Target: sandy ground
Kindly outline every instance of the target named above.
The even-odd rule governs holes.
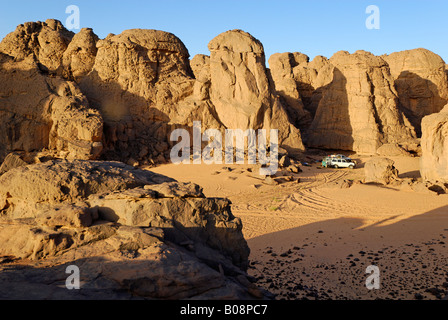
[[[356,181],[364,179],[363,164],[369,159],[355,156],[359,167],[355,169],[321,169],[317,163],[301,167],[303,172],[293,175],[295,180],[270,186],[260,177],[256,166],[246,165],[164,165],[150,170],[175,178],[180,181],[190,181],[203,186],[206,197],[225,197],[231,199],[233,215],[242,218],[244,235],[251,250],[249,274],[257,280],[257,284],[276,294],[278,299],[438,299],[445,298],[448,290],[448,250],[447,246],[448,226],[448,196],[414,191],[403,188],[356,183],[347,188],[347,181]],[[419,178],[419,158],[392,157],[402,178]],[[380,289],[368,290],[365,281],[369,276],[365,268],[375,264],[379,269]]]

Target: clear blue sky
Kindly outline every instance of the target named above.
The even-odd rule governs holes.
[[[65,24],[68,16],[65,12],[67,6],[72,4],[79,6],[81,27],[91,27],[100,38],[106,37],[108,33],[118,34],[126,29],[137,28],[157,29],[172,32],[184,42],[192,56],[199,53],[208,54],[207,43],[220,33],[232,29],[241,29],[250,33],[263,43],[267,57],[276,52],[302,52],[312,57],[319,55],[330,57],[339,50],[353,52],[359,49],[366,50],[378,55],[391,52],[422,47],[436,52],[448,63],[448,24],[446,20],[448,13],[448,0],[428,0],[424,1],[406,0],[307,0],[279,0],[275,1],[257,0],[132,0],[123,1],[105,0],[30,0],[6,1],[1,0],[2,4],[0,15],[0,39],[13,30],[17,25],[27,21],[44,21],[49,18],[55,18]],[[364,24],[369,15],[366,11],[367,5],[376,5],[380,10],[380,30],[368,30]]]

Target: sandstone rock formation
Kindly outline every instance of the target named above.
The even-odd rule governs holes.
[[[333,79],[332,73],[333,67],[327,58],[320,56],[316,56],[311,62],[308,56],[302,53],[295,52],[293,53],[283,53],[273,54],[269,59],[270,70],[277,92],[284,98],[284,102],[291,114],[292,119],[297,122],[298,126],[305,129],[309,126],[316,112],[320,100],[322,96],[322,91]]]
[[[37,92],[35,99],[27,99],[27,104],[33,111],[33,126],[28,125],[28,120],[17,118],[14,138],[3,139],[0,144],[0,160],[11,151],[31,151],[45,149],[64,151],[62,157],[85,159],[98,157],[142,164],[167,161],[172,143],[169,139],[170,133],[177,128],[192,129],[193,121],[201,121],[204,129],[279,129],[279,144],[291,151],[300,152],[304,150],[300,132],[292,122],[276,94],[266,68],[263,47],[259,41],[241,30],[234,30],[223,33],[210,42],[211,57],[200,55],[189,61],[189,52],[179,38],[168,32],[138,29],[127,30],[118,35],[111,34],[101,41],[91,29],[85,28],[76,34],[67,31],[57,19],[19,25],[16,30],[5,37],[0,45],[0,52],[4,54],[2,60],[8,60],[15,67],[3,67],[4,79],[11,77],[11,68],[31,70],[35,79],[21,86]],[[11,89],[1,96],[9,97],[4,109],[10,114],[12,100],[24,108],[18,92]],[[10,140],[25,139],[24,126],[37,137],[34,141],[16,142],[12,146]],[[61,97],[45,108],[47,90],[54,91]],[[42,88],[46,81],[50,89]],[[12,82],[10,86],[18,87],[17,83]],[[14,114],[22,114],[15,109]],[[49,127],[50,118],[53,124]]]
[[[2,129],[2,135],[0,135],[0,162],[10,151],[23,151],[30,152],[37,151],[47,148],[62,152],[61,156],[82,159],[92,159],[98,157],[102,147],[103,121],[99,112],[90,108],[88,102],[75,84],[63,80],[57,77],[49,77],[42,73],[33,57],[28,56],[18,62],[10,56],[0,52],[0,81],[2,85],[0,89],[0,121]]]
[[[211,100],[222,123],[228,128],[257,129],[261,127],[263,121],[265,109],[270,107],[269,83],[264,65],[264,52],[262,44],[250,35],[240,30],[234,30],[220,34],[211,41],[208,46],[211,53],[210,60],[211,88]]]
[[[53,19],[49,19],[44,22],[29,22],[19,25],[14,32],[9,33],[0,44],[0,51],[13,57],[18,60],[22,60],[31,55],[35,57],[39,64],[39,68],[43,71],[55,73],[60,71],[62,64],[63,55],[74,35],[74,33],[66,29],[61,22]]]
[[[422,137],[421,141],[422,151],[422,156],[420,160],[420,170],[423,179],[430,181],[439,181],[444,183],[448,183],[448,106],[446,106],[441,112],[424,117],[422,121]]]
[[[394,82],[387,64],[381,57],[377,57],[368,52],[358,51],[353,54],[342,51],[337,53],[330,59],[320,56],[315,57],[311,62],[306,55],[299,53],[286,53],[273,55],[269,60],[271,72],[277,91],[284,99],[290,113],[302,131],[306,145],[310,147],[350,150],[367,154],[375,154],[376,150],[383,144],[413,142],[416,136],[412,126],[399,109],[397,95],[393,87]],[[312,121],[306,121],[307,117],[299,110],[304,110],[312,116]]]
[[[364,51],[358,51],[353,54],[346,52],[338,52],[329,60],[333,66],[333,80],[324,90],[313,121],[307,132],[307,142],[309,146],[334,149],[351,150],[366,154],[374,154],[382,144],[391,143],[397,143],[415,140],[416,136],[412,126],[403,114],[399,110],[397,106],[398,101],[396,92],[393,88],[393,81],[386,62],[381,58]]]
[[[198,54],[193,57],[190,61],[190,66],[193,72],[195,79],[196,79],[194,87],[194,95],[201,101],[210,99],[210,94],[209,96],[210,90],[211,81],[210,66],[210,57],[202,54]]]
[[[415,128],[418,135],[421,135],[421,122],[423,117],[430,114],[439,112],[448,102],[448,77],[446,71],[445,63],[441,57],[434,53],[428,50],[420,48],[421,49],[408,50],[394,53],[382,56],[385,61],[389,64],[392,75],[395,81],[395,87],[397,91],[399,99],[399,106],[403,111]]]
[[[181,41],[171,34],[153,30],[128,30],[117,36],[112,35],[100,41],[91,29],[83,29],[75,35],[65,29],[59,21],[49,20],[44,23],[29,23],[20,26],[3,40],[0,49],[23,65],[14,65],[15,69],[33,69],[39,80],[21,84],[29,90],[36,90],[42,96],[36,95],[36,101],[28,99],[27,105],[44,104],[48,89],[37,86],[33,83],[53,82],[48,86],[62,95],[66,101],[57,104],[59,108],[51,108],[59,119],[54,122],[53,128],[47,128],[46,120],[39,120],[39,128],[28,128],[36,137],[31,146],[10,145],[9,141],[0,141],[0,161],[10,150],[38,150],[46,148],[68,151],[71,158],[96,158],[103,151],[105,158],[127,161],[132,158],[163,162],[168,154],[169,145],[168,136],[175,126],[190,127],[194,119],[201,121],[208,127],[221,127],[210,111],[210,103],[195,95],[187,99],[193,92],[195,81],[190,70],[187,50]],[[7,112],[13,107],[9,102],[21,98],[15,90],[1,95],[10,98],[5,103]],[[33,108],[36,117],[48,117],[39,105]],[[16,139],[28,139],[16,128]],[[58,76],[76,81],[80,88],[74,83],[62,81]],[[68,97],[76,94],[78,108]],[[74,109],[85,110],[90,106],[96,110],[81,113]],[[37,66],[23,66],[26,62]],[[22,126],[27,121],[17,120]],[[13,76],[9,72],[4,79]],[[18,83],[12,83],[16,88]]]
[[[105,120],[106,144],[106,156],[123,160],[133,158],[138,160],[147,156],[163,161],[168,158],[169,148],[173,143],[168,139],[171,131],[178,127],[191,129],[194,121],[201,121],[204,129],[213,128],[223,130],[224,128],[243,129],[275,128],[280,130],[280,144],[303,151],[300,132],[291,125],[283,108],[271,95],[271,90],[264,63],[264,53],[261,44],[250,35],[239,30],[227,32],[210,41],[211,56],[200,55],[188,61],[189,54],[183,43],[172,34],[155,30],[126,30],[120,35],[111,35],[97,43],[98,51],[92,71],[79,80],[79,85],[93,106],[99,109]],[[238,67],[234,70],[225,68],[223,63]]]
[[[242,30],[233,30],[222,33],[209,42],[210,58],[210,71],[211,87],[210,99],[213,104],[220,121],[227,128],[234,129],[279,129],[279,143],[286,149],[299,152],[304,150],[300,132],[290,121],[284,107],[275,95],[275,91],[269,78],[265,63],[264,49],[261,42]]]
[[[293,53],[277,53],[270,56],[269,61],[270,72],[275,86],[276,91],[283,99],[282,101],[286,107],[292,121],[301,129],[305,129],[309,126],[316,111],[318,103],[321,97],[320,88],[331,82],[329,78],[329,72],[325,71],[325,67],[330,66],[327,59],[320,56],[316,57],[313,61],[309,62],[309,57],[301,53],[295,52]]]
[[[169,122],[176,124],[179,117],[182,118],[182,124],[188,125],[188,118],[191,108],[183,108],[179,106],[180,102],[193,93],[194,80],[191,75],[188,60],[189,54],[183,43],[175,36],[164,31],[135,29],[125,31],[119,35],[109,35],[106,39],[98,41],[97,46],[98,50],[92,70],[79,81],[80,88],[94,107],[101,111],[105,124],[105,134],[107,157],[119,159],[125,161],[130,158],[139,159],[144,157],[149,158],[166,155],[169,147],[168,140],[172,127]]]
[[[12,263],[6,270],[1,265],[0,286],[0,298],[47,298],[90,299],[94,298],[117,299],[143,298],[162,299],[246,299],[263,298],[266,294],[248,280],[245,271],[248,265],[249,248],[241,233],[241,221],[232,215],[228,201],[224,199],[205,198],[197,185],[179,183],[167,177],[134,168],[118,162],[78,161],[64,161],[58,160],[10,170],[0,177],[1,218],[0,223],[0,255],[3,261],[24,262],[19,271]],[[77,293],[70,293],[59,279],[66,279],[65,269],[69,265],[75,265],[80,268],[82,287]],[[23,259],[34,261],[31,268]]]
[[[83,28],[76,34],[73,37],[63,54],[62,60],[62,64],[64,72],[64,76],[68,78],[73,78],[78,81],[92,70],[95,60],[97,52],[97,43],[99,40],[98,36],[89,28]]]
[[[440,57],[424,49],[407,51],[380,57],[361,51],[353,53],[339,52],[330,59],[317,55],[312,61],[302,53],[275,54],[269,59],[270,70],[266,69],[264,50],[260,41],[244,31],[232,30],[222,33],[209,42],[210,56],[198,55],[189,62],[189,53],[183,42],[171,33],[155,30],[131,29],[101,40],[88,27],[75,34],[67,30],[57,19],[44,22],[25,23],[6,36],[0,44],[1,63],[0,76],[6,85],[1,91],[0,123],[6,123],[7,135],[0,138],[0,161],[11,151],[31,152],[46,149],[58,151],[58,156],[65,158],[118,160],[136,165],[167,161],[174,142],[169,139],[170,133],[177,128],[192,130],[193,121],[202,121],[202,129],[278,129],[280,146],[292,153],[306,150],[302,138],[310,147],[348,150],[374,155],[382,145],[399,144],[407,151],[418,153],[415,129],[419,135],[419,122],[424,115],[439,111],[448,98],[446,66]],[[26,138],[25,132],[33,132],[34,139]]]
[[[367,161],[364,168],[365,176],[365,182],[367,183],[371,182],[384,184],[388,184],[394,181],[398,180],[398,170],[394,166],[394,161],[390,159],[386,158],[372,158],[371,160]]]
[[[276,53],[269,58],[270,74],[274,83],[276,92],[280,95],[291,119],[293,119],[298,126],[310,119],[309,115],[305,110],[295,81],[293,77],[292,70],[295,65],[294,55],[290,53]]]

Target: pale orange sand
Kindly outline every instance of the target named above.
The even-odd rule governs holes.
[[[369,158],[355,157],[360,165],[358,169],[317,169],[317,164],[302,168],[303,172],[294,176],[301,178],[299,182],[288,182],[273,186],[264,184],[253,165],[164,165],[150,170],[175,178],[180,181],[190,181],[203,186],[206,197],[225,197],[231,199],[233,215],[242,218],[244,234],[251,249],[251,274],[259,279],[258,284],[277,294],[279,298],[295,299],[302,298],[390,298],[394,299],[405,298],[436,298],[445,295],[448,281],[448,250],[445,243],[448,232],[448,196],[417,192],[396,187],[384,187],[376,185],[355,184],[350,188],[340,188],[341,183],[348,179],[354,180],[363,178],[363,163]],[[401,177],[419,177],[419,158],[391,157],[395,162]],[[381,270],[381,290],[367,290],[365,284],[365,268],[374,262]],[[251,173],[246,168],[254,168]],[[424,292],[429,288],[433,292]]]

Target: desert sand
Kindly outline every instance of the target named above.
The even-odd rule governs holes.
[[[303,173],[289,174],[300,179],[273,185],[265,184],[256,167],[249,165],[177,165],[169,164],[150,169],[155,172],[168,175],[180,181],[193,182],[203,186],[206,197],[226,197],[232,201],[232,213],[243,221],[243,233],[251,249],[249,274],[255,277],[258,285],[276,294],[278,299],[421,299],[443,298],[448,282],[448,251],[446,243],[448,234],[448,195],[438,195],[432,192],[418,192],[400,187],[355,183],[349,188],[344,181],[358,181],[364,178],[363,164],[370,158],[355,155],[358,165],[356,169],[341,169],[319,168],[318,157],[309,158],[310,166],[302,166]],[[395,163],[400,178],[419,178],[419,157],[390,157]],[[378,265],[380,272],[380,290],[367,290],[365,283],[368,276],[365,269],[370,265]]]

